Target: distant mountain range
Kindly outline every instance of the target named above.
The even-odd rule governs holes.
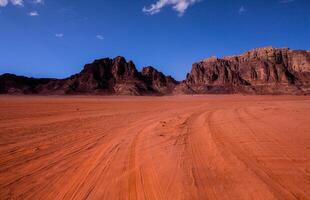
[[[131,60],[127,62],[125,58],[120,56],[113,59],[107,58],[96,60],[90,64],[86,64],[81,72],[64,79],[43,79],[31,78],[9,74],[4,74],[0,76],[0,94],[29,94],[52,95],[79,94],[125,95],[162,95],[185,94],[231,94],[235,93],[252,94],[283,94],[306,95],[310,94],[310,51],[302,50],[291,50],[287,48],[280,48],[266,47],[252,50],[238,56],[232,56],[221,58],[213,57],[193,64],[192,69],[184,81],[179,82],[170,76],[167,76],[157,70],[153,67],[144,67],[140,73]]]

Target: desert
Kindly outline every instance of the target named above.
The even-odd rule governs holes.
[[[118,96],[7,96],[0,96],[0,199],[310,199],[310,96],[277,96],[211,95],[148,97]]]
[[[310,200],[310,0],[119,0],[0,0],[0,200]]]

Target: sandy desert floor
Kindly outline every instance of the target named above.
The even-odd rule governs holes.
[[[210,96],[152,97],[16,97],[0,96],[0,199],[53,199],[174,199],[218,199],[222,200],[229,199],[277,199],[281,200],[296,199],[310,199],[310,97],[274,96]]]

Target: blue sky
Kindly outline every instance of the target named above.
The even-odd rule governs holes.
[[[293,49],[310,49],[310,0],[304,0],[0,0],[0,73],[7,72],[36,77],[53,77],[62,78],[78,72],[82,69],[83,65],[97,58],[123,56],[134,61],[139,70],[143,66],[152,65],[167,74],[173,75],[178,80],[184,79],[191,68],[192,63],[207,57],[214,56],[236,55],[250,49],[271,45],[277,47],[289,47]]]

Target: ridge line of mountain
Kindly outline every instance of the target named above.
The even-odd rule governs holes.
[[[12,74],[4,74],[0,76],[0,94],[38,94],[45,95],[86,94],[117,95],[165,95],[188,94],[230,94],[234,93],[253,94],[284,94],[305,95],[310,94],[310,51],[304,50],[292,50],[288,48],[281,48],[265,47],[251,50],[237,56],[228,56],[221,58],[212,57],[193,64],[191,72],[187,74],[186,79],[180,82],[176,81],[173,77],[163,74],[151,66],[143,67],[140,73],[136,68],[135,64],[131,61],[126,61],[125,57],[119,56],[113,59],[108,58],[98,59],[91,63],[85,65],[81,72],[64,79],[42,78],[30,78],[23,76],[19,76]]]

